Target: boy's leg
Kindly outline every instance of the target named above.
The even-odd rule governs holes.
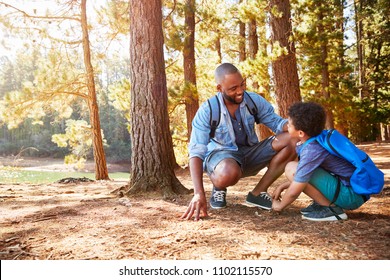
[[[307,195],[314,199],[318,204],[322,205],[329,206],[333,200],[337,189],[339,184],[340,189],[336,201],[331,205],[336,205],[344,209],[355,209],[361,206],[364,202],[363,197],[353,192],[352,188],[345,185],[341,182],[339,182],[339,179],[328,172],[321,168],[317,168],[313,174],[308,185],[304,191]]]
[[[298,164],[298,162],[296,161],[292,161],[288,163],[287,164],[285,168],[285,175],[290,182],[292,182],[294,178]]]
[[[317,188],[310,184],[308,184],[305,189],[304,192],[304,193],[310,197],[317,203],[320,205],[325,206],[329,206],[331,203],[332,202],[323,195]]]

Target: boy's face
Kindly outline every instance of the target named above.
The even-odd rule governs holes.
[[[295,127],[293,122],[291,118],[289,116],[287,125],[288,129],[288,132],[291,138],[293,138],[300,139],[301,141],[305,139],[309,138],[307,134],[303,131],[301,130],[297,130]]]
[[[297,138],[299,137],[299,133],[300,131],[296,129],[291,118],[289,116],[288,121],[288,132],[292,138]]]

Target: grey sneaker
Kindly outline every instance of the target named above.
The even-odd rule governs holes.
[[[330,221],[345,220],[349,217],[344,213],[343,209],[337,206],[321,206],[321,209],[307,213],[307,214],[302,215],[302,218],[305,219],[313,221]]]
[[[213,187],[211,196],[210,201],[210,206],[214,209],[221,209],[226,207],[226,189],[224,190],[218,190],[217,188]]]
[[[252,206],[254,206],[259,207],[266,210],[271,210],[272,208],[272,199],[269,195],[268,193],[264,192],[260,193],[260,195],[256,196],[249,192],[246,199],[246,203]]]
[[[310,204],[310,205],[306,207],[301,209],[300,212],[300,213],[304,215],[310,213],[314,211],[317,211],[321,209],[322,207],[321,205],[314,201]]]

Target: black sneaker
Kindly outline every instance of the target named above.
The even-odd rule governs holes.
[[[343,209],[337,206],[321,206],[321,209],[302,215],[302,218],[305,219],[313,221],[330,221],[345,220],[349,217],[344,213]]]
[[[310,213],[314,211],[317,211],[321,209],[322,207],[321,205],[314,201],[310,204],[310,205],[305,208],[302,208],[300,211],[300,213],[304,215]]]
[[[256,196],[249,192],[246,199],[246,203],[252,206],[260,207],[261,208],[267,210],[271,210],[272,208],[272,199],[267,192],[263,192],[259,194],[261,195]]]
[[[210,201],[210,206],[214,209],[221,209],[226,207],[226,189],[224,190],[218,190],[217,188],[213,187],[211,196]]]

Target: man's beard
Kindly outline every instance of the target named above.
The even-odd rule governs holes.
[[[237,102],[234,98],[229,96],[223,91],[222,92],[223,98],[230,102],[234,104],[241,104],[244,99],[243,97],[242,100],[239,102]]]

